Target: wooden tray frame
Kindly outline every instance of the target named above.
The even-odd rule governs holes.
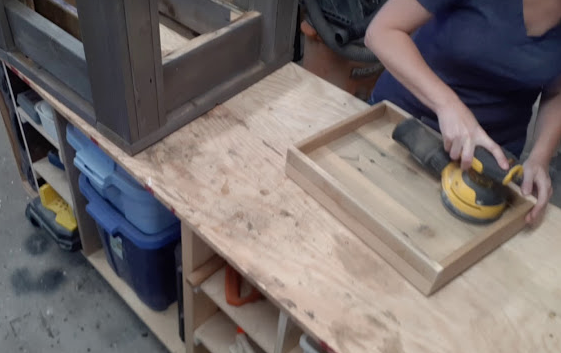
[[[517,185],[509,185],[512,198],[511,206],[512,210],[490,225],[481,228],[482,232],[440,261],[432,259],[414,244],[409,238],[405,236],[392,224],[382,217],[373,217],[365,207],[352,196],[341,182],[315,163],[307,154],[343,136],[376,119],[386,116],[395,123],[412,116],[390,102],[382,102],[363,112],[338,123],[318,133],[288,149],[286,169],[287,175],[320,203],[390,264],[426,296],[432,294],[465,270],[520,231],[525,225],[524,215],[535,205],[535,198],[522,196]],[[376,197],[390,203],[395,202],[389,194]]]

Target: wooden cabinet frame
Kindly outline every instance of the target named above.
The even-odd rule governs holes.
[[[29,77],[91,124],[129,154],[136,154],[254,83],[292,59],[297,7],[297,0],[165,0],[77,0],[77,6],[82,42],[17,0],[0,0],[0,58],[13,68]],[[189,27],[200,35],[162,60],[159,27],[160,12]]]

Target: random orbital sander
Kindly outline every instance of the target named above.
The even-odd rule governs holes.
[[[482,147],[476,147],[472,164],[469,170],[463,171],[459,163],[452,160],[444,149],[441,135],[417,119],[413,118],[404,120],[397,125],[392,134],[394,140],[409,150],[411,154],[425,169],[441,178],[442,189],[441,195],[444,206],[455,216],[470,223],[483,224],[493,222],[501,216],[507,205],[507,186],[511,181],[520,184],[523,174],[523,168],[512,154],[503,150],[509,161],[510,166],[508,170],[502,169],[489,151]]]

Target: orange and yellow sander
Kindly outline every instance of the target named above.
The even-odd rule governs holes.
[[[441,196],[444,206],[455,216],[470,223],[485,224],[497,220],[503,213],[507,205],[507,186],[511,181],[520,184],[523,176],[523,167],[513,155],[504,149],[505,154],[509,160],[510,166],[508,170],[502,169],[489,151],[482,147],[476,147],[471,168],[465,171],[461,169],[459,163],[452,160],[444,148],[441,135],[424,124],[418,119],[413,118],[404,120],[397,125],[392,134],[394,140],[409,150],[411,154],[425,169],[441,178],[442,189]]]

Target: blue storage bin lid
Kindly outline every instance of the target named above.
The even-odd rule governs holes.
[[[111,174],[115,168],[115,162],[108,156],[97,146],[81,132],[69,123],[67,126],[67,140],[72,147],[76,150],[76,156],[74,162],[78,168],[90,178],[95,184],[104,184],[104,176]]]
[[[130,240],[138,247],[142,249],[159,249],[178,239],[181,235],[181,228],[180,223],[176,223],[159,233],[147,235],[136,228],[128,221],[112,206],[99,195],[93,188],[85,175],[81,174],[79,178],[79,187],[82,194],[87,198],[89,202],[86,208],[87,211],[97,223],[107,232],[111,235],[119,233]]]
[[[74,159],[74,164],[81,172],[85,174],[90,181],[100,189],[104,189],[113,184],[125,192],[130,195],[136,195],[140,198],[147,198],[151,197],[139,183],[80,131],[75,127],[69,124],[67,127],[67,140],[72,147],[76,150],[76,155]]]

